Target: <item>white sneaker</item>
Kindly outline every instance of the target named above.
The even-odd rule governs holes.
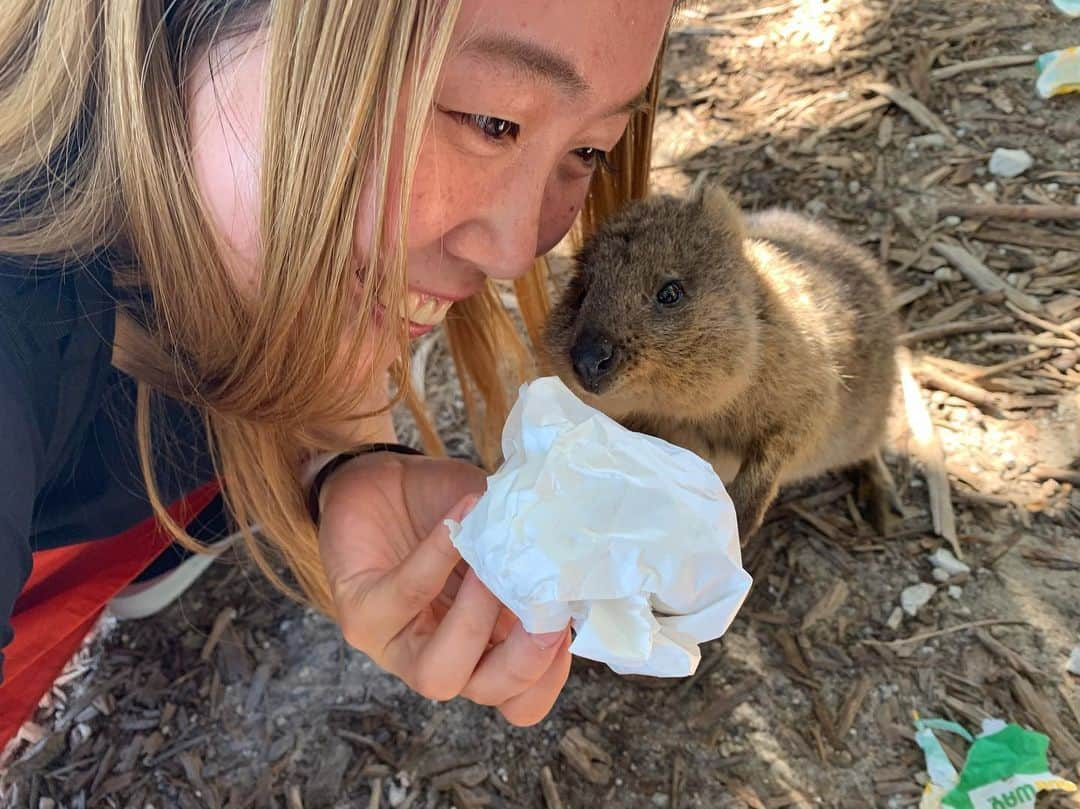
[[[228,548],[239,538],[241,534],[234,534],[208,546],[208,552],[193,555],[183,560],[175,567],[154,578],[132,584],[120,591],[108,604],[108,612],[120,620],[136,619],[150,616],[162,610],[174,601]]]

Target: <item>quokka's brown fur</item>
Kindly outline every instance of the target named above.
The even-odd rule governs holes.
[[[897,371],[895,356],[896,332],[889,279],[877,262],[828,227],[780,209],[745,216],[721,188],[709,187],[691,200],[657,196],[629,205],[606,223],[581,249],[570,281],[546,324],[545,345],[553,370],[587,402],[628,426],[693,450],[711,462],[726,485],[736,507],[743,542],[757,530],[780,485],[858,463],[882,485],[887,474],[879,455]]]

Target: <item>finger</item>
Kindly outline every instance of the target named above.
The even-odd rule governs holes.
[[[443,615],[449,609],[463,580],[470,569],[466,561],[462,560],[456,565],[454,570],[448,578],[442,591],[434,603],[441,610]]]
[[[442,519],[444,504],[456,502],[467,494],[480,494],[486,489],[486,475],[483,470],[462,461],[421,459],[403,456],[408,471],[403,480],[403,496],[413,525],[421,536]]]
[[[364,598],[360,609],[354,617],[356,622],[366,622],[368,643],[361,649],[376,657],[380,657],[390,641],[399,635],[417,616],[437,599],[461,557],[451,542],[445,524],[440,522],[403,562],[377,581]],[[467,495],[447,515],[448,519],[460,521],[476,501],[475,495]]]
[[[439,597],[432,605],[436,618],[441,620],[449,609],[465,575],[471,570],[466,562],[462,561],[457,566],[447,581],[447,583]],[[517,617],[509,610],[503,607],[489,641],[489,648],[505,640],[517,623]]]
[[[415,642],[402,636],[389,644],[386,651],[387,658],[397,670],[406,672],[406,681],[418,692],[429,699],[447,700],[459,695],[468,682],[485,652],[502,606],[471,570],[461,585],[453,604],[432,635],[426,638],[417,655]]]
[[[571,668],[572,656],[569,650],[570,640],[569,635],[560,646],[558,654],[546,672],[530,689],[500,705],[499,710],[511,724],[522,727],[534,725],[544,718],[552,708],[566,682]]]
[[[475,702],[487,705],[500,705],[532,687],[546,672],[561,648],[567,634],[567,628],[551,633],[531,635],[518,623],[503,642],[494,647],[484,656],[468,684],[462,691],[462,695]]]
[[[504,608],[501,613],[492,634],[492,645],[502,643],[509,635],[518,623],[517,617],[509,610]]]

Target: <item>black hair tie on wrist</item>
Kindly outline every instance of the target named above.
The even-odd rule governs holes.
[[[351,460],[363,455],[381,452],[387,452],[405,455],[424,456],[423,452],[403,444],[389,443],[372,443],[338,454],[322,467],[313,479],[308,491],[307,503],[309,514],[316,527],[320,521],[320,506],[319,502],[321,490],[329,476],[341,466]]]

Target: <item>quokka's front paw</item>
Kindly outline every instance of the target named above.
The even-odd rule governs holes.
[[[758,530],[761,526],[767,509],[767,505],[759,501],[742,505],[736,505],[736,514],[741,545],[745,546],[748,541]]]

